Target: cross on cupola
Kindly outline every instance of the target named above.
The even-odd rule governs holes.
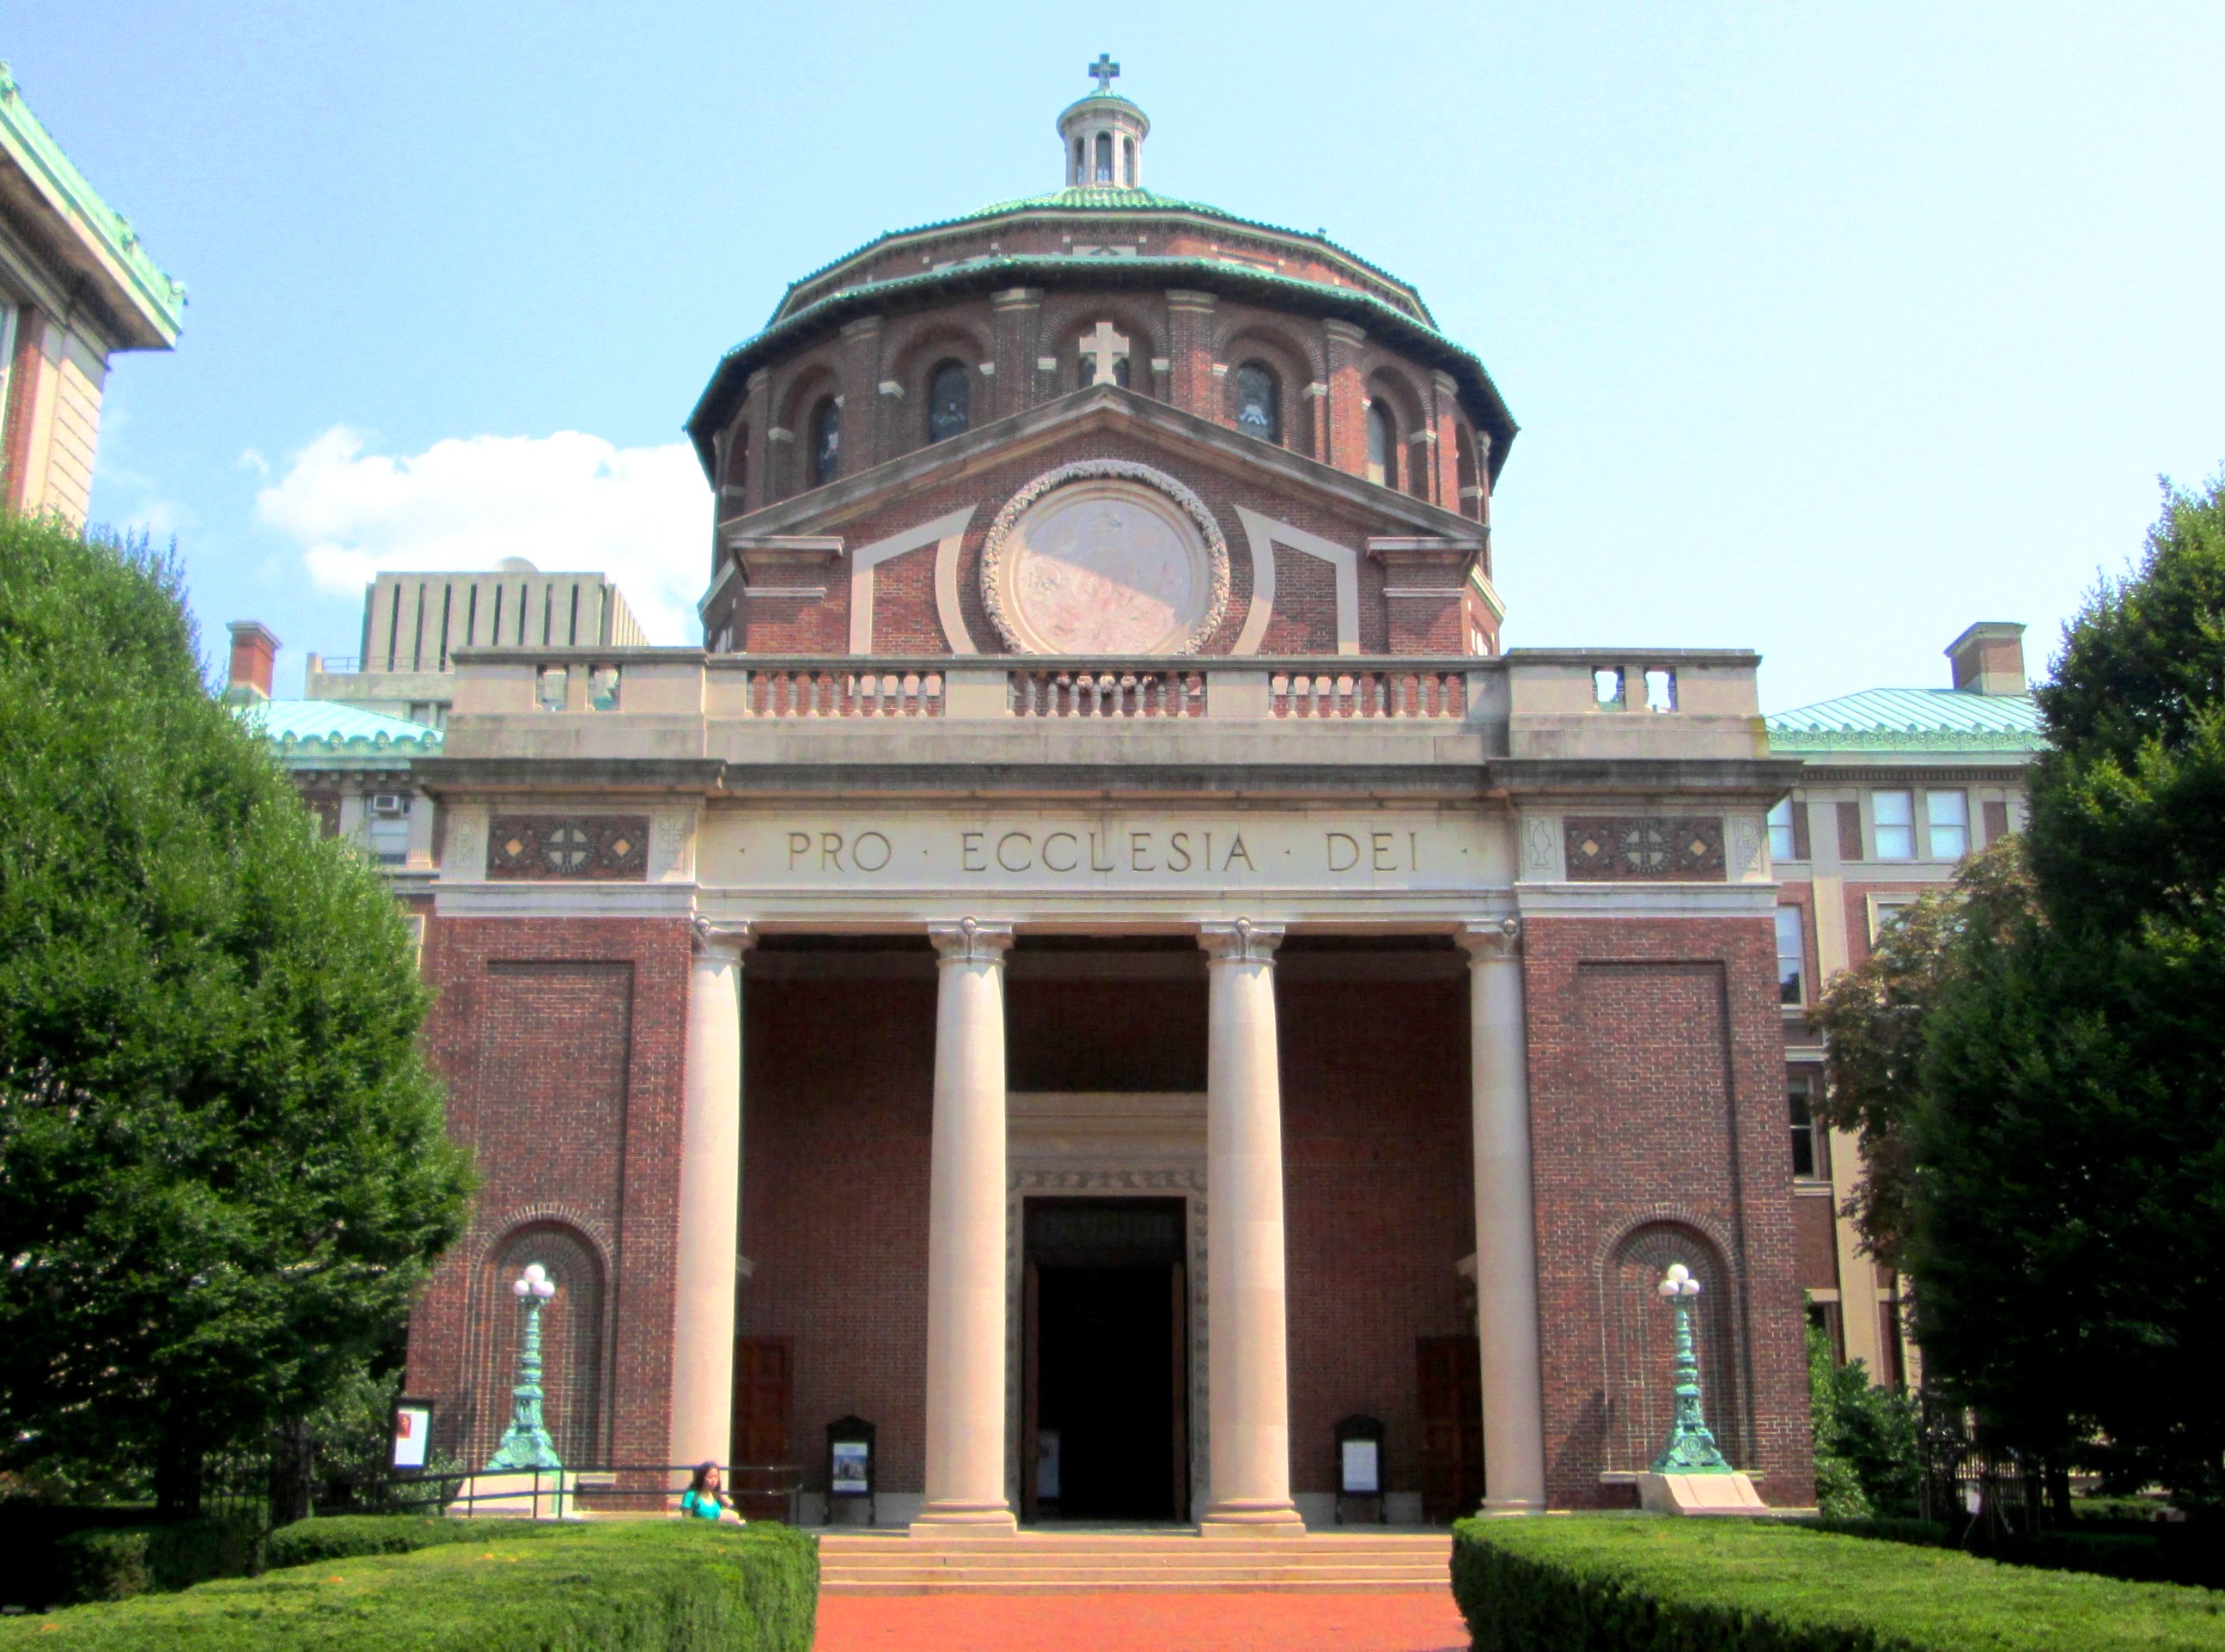
[[[1121,66],[1103,52],[1085,71],[1095,79],[1095,88],[1062,113],[1058,123],[1064,158],[1065,182],[1068,188],[1100,189],[1106,188],[1139,189],[1142,186],[1141,148],[1151,127],[1148,119],[1135,104],[1111,90],[1112,81],[1121,74]]]

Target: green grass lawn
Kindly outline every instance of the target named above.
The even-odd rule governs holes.
[[[124,1652],[175,1648],[187,1652],[276,1652],[276,1649],[449,1649],[460,1652],[809,1652],[815,1615],[817,1564],[813,1540],[771,1522],[739,1529],[690,1522],[633,1522],[573,1526],[528,1541],[454,1541],[410,1552],[327,1560],[175,1592],[0,1620],[0,1649],[35,1646],[60,1652]]]
[[[2225,1652],[2225,1592],[2000,1565],[1956,1552],[1831,1534],[1780,1522],[1604,1515],[1462,1522],[1456,1529],[1453,1585],[1480,1652]]]

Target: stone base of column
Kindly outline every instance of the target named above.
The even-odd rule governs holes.
[[[1211,1505],[1199,1524],[1201,1537],[1302,1537],[1307,1534],[1303,1520],[1292,1503],[1233,1500]]]
[[[947,1501],[926,1504],[908,1529],[910,1537],[924,1540],[952,1540],[983,1537],[1017,1536],[1017,1518],[1009,1506],[1004,1503],[979,1503]]]

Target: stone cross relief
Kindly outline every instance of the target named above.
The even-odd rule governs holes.
[[[1097,384],[1115,384],[1115,361],[1129,354],[1129,339],[1115,331],[1109,321],[1100,320],[1091,334],[1085,335],[1081,345],[1081,354],[1094,360],[1094,374],[1092,383]]]

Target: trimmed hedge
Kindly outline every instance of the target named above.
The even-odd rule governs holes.
[[[41,1616],[0,1618],[0,1649],[35,1646],[45,1652],[277,1652],[306,1647],[344,1652],[810,1652],[815,1621],[817,1560],[814,1540],[772,1522],[737,1528],[696,1522],[644,1521],[555,1526],[539,1541],[452,1541],[410,1553],[344,1559],[115,1604],[80,1606]]]
[[[410,1514],[393,1516],[349,1516],[314,1517],[280,1528],[270,1534],[265,1544],[264,1565],[274,1569],[371,1554],[403,1554],[447,1543],[562,1535],[579,1529],[571,1523],[495,1518],[466,1519]]]
[[[115,1528],[86,1528],[63,1535],[54,1543],[57,1575],[53,1598],[69,1603],[124,1600],[152,1592],[172,1592],[219,1578],[239,1576],[256,1571],[262,1534],[258,1520],[211,1516],[169,1523]]]
[[[2206,1591],[2004,1566],[1949,1550],[1867,1540],[1777,1522],[1607,1515],[1461,1522],[1455,1528],[1452,1586],[1479,1652],[2225,1652],[2225,1597]]]

